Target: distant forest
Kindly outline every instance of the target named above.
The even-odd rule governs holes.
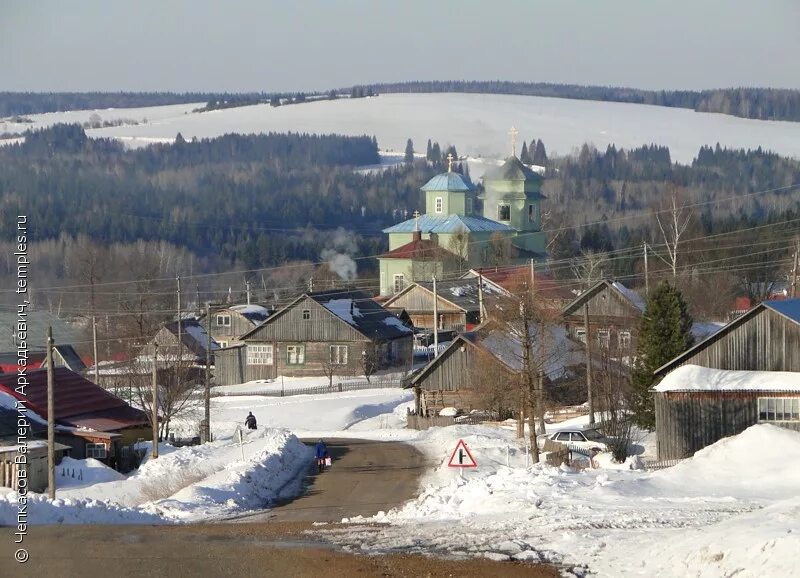
[[[411,81],[395,83],[383,83],[308,93],[271,93],[265,92],[243,93],[134,93],[130,92],[42,93],[0,92],[0,117],[7,117],[58,111],[155,106],[196,102],[206,103],[199,111],[204,111],[268,103],[274,106],[307,102],[321,98],[335,99],[341,97],[357,98],[373,96],[383,93],[440,93],[444,92],[519,95],[630,103],[690,109],[699,112],[718,113],[753,119],[768,120],[800,121],[800,90],[761,88],[731,88],[696,91],[680,90],[655,91],[631,88],[506,81]]]
[[[641,90],[632,88],[502,81],[413,81],[397,83],[383,83],[370,85],[368,91],[378,93],[440,93],[445,92],[519,95],[630,103],[690,109],[700,112],[718,113],[753,119],[770,120],[800,121],[800,90],[762,88],[734,88],[693,91],[678,90],[670,91]],[[352,92],[355,88],[348,88],[346,92]]]
[[[404,164],[388,169],[358,169],[380,163],[376,138],[287,134],[235,135],[188,141],[179,135],[175,143],[130,150],[112,139],[90,139],[79,125],[56,125],[28,133],[23,143],[0,147],[0,200],[6,215],[28,214],[38,285],[86,283],[84,255],[107,249],[110,266],[103,268],[105,280],[124,279],[126,274],[173,279],[176,274],[259,271],[252,280],[260,290],[291,285],[302,288],[316,272],[313,263],[331,262],[331,254],[346,254],[365,289],[377,275],[374,256],[388,249],[382,228],[406,218],[425,205],[420,188],[431,176],[446,169],[445,156],[456,148],[409,141]],[[690,254],[683,258],[681,268],[719,261],[755,271],[759,281],[779,277],[793,237],[800,233],[800,162],[758,149],[747,151],[704,146],[690,166],[673,163],[668,148],[652,145],[624,151],[611,146],[601,151],[586,145],[570,157],[548,157],[543,141],[531,139],[522,145],[525,159],[546,166],[542,209],[554,274],[567,280],[574,277],[572,261],[593,254],[615,254],[597,270],[622,279],[641,275],[641,245],[664,246],[653,215],[676,192],[693,213],[686,239],[701,239],[734,231],[754,229],[730,238],[692,241]],[[693,285],[701,294],[718,296],[717,311],[727,306],[727,294],[717,290],[721,278],[701,277],[712,285]],[[231,279],[218,278],[204,290],[227,293],[230,285],[241,289],[244,274]],[[14,219],[0,220],[0,240],[9,243],[14,235]],[[51,309],[84,298],[48,294]],[[650,271],[665,268],[655,249]],[[159,287],[159,294],[171,295],[169,287]],[[742,248],[752,245],[758,249],[742,253]],[[426,159],[413,156],[425,150]],[[781,226],[762,228],[772,222]]]

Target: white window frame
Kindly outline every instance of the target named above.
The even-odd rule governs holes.
[[[596,337],[599,347],[607,349],[610,347],[610,333],[611,333],[609,329],[598,329],[596,332]]]
[[[584,328],[575,328],[575,335],[576,339],[582,343],[586,343],[586,332]]]
[[[305,345],[301,344],[294,345],[290,345],[286,346],[286,364],[291,366],[300,365],[304,365],[305,361]],[[294,362],[292,360],[294,356]]]
[[[252,366],[272,366],[274,363],[274,346],[271,344],[247,344],[246,347],[247,365]]]
[[[86,458],[102,459],[106,459],[108,452],[108,446],[104,443],[86,443],[85,450]]]
[[[231,327],[231,316],[227,314],[216,314],[216,325],[219,327]]]
[[[303,309],[302,312],[302,319],[305,320],[310,320],[311,318],[311,310],[309,309]]]
[[[332,365],[347,365],[348,361],[348,345],[329,345],[329,360]]]
[[[511,207],[510,203],[499,203],[497,207],[497,214],[499,222],[511,222]],[[504,219],[501,212],[504,207],[508,210],[508,218]]]
[[[393,275],[393,284],[392,288],[394,293],[398,293],[405,288],[405,275],[401,273]]]
[[[620,349],[630,349],[632,341],[632,336],[630,330],[623,330],[618,332],[618,345]]]
[[[218,340],[217,343],[219,344],[220,348],[224,348],[223,349],[228,347],[228,341],[220,340]]]
[[[792,397],[771,396],[767,397],[757,397],[758,423],[782,422],[800,422],[800,397]]]
[[[443,212],[443,197],[436,197],[435,200],[435,213],[440,214],[444,213]]]

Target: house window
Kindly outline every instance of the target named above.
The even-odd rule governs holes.
[[[530,222],[534,222],[535,220],[534,206],[531,203],[528,207],[528,221]]]
[[[771,397],[767,398],[758,398],[759,422],[782,422],[787,421],[796,422],[800,421],[800,398],[792,398]]]
[[[256,345],[248,344],[247,346],[247,365],[273,365],[273,344]]]
[[[105,444],[101,443],[86,443],[86,458],[105,459],[107,456],[107,448]]]
[[[287,365],[300,365],[304,364],[304,345],[294,345],[286,347],[286,359]]]
[[[222,348],[227,348],[229,342],[220,340],[218,343],[221,349]]]
[[[581,342],[586,344],[586,332],[584,328],[576,328],[575,331],[575,338]]]
[[[510,204],[499,204],[498,207],[498,221],[510,221]]]
[[[474,211],[474,200],[470,197],[469,196],[466,200],[466,213],[467,215],[471,215]]]
[[[348,345],[330,345],[330,363],[334,365],[346,365],[348,361]]]
[[[435,202],[435,213],[439,214],[443,213],[443,198],[441,197],[436,197]]]
[[[597,331],[597,337],[598,343],[601,348],[608,348],[610,344],[610,331],[607,329],[601,329]]]
[[[227,327],[231,326],[231,315],[216,315],[216,325],[222,327]]]
[[[302,312],[302,319],[305,320],[310,320],[311,318],[311,311],[308,309],[304,309]]]
[[[394,274],[393,279],[393,290],[395,294],[403,290],[405,286],[405,279],[403,274]]]
[[[618,344],[620,349],[629,349],[631,345],[631,331],[620,331],[618,334]]]

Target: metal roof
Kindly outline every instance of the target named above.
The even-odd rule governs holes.
[[[461,231],[474,232],[514,232],[515,230],[507,225],[492,220],[481,216],[463,216],[454,214],[443,216],[433,216],[425,214],[416,219],[409,219],[383,230],[384,233],[412,233],[418,229],[423,233],[437,233],[441,234],[454,233]]]
[[[475,185],[470,181],[468,177],[456,172],[447,172],[435,176],[428,181],[421,189],[423,191],[445,191],[466,192],[475,190]]]
[[[411,242],[383,254],[378,257],[380,259],[411,259],[425,261],[438,260],[452,258],[458,258],[455,254],[439,246],[435,241],[416,238]]]
[[[763,305],[797,323],[800,323],[800,298],[793,298],[795,299],[777,300],[771,300],[763,302]]]
[[[483,178],[484,182],[498,180],[512,181],[529,180],[542,182],[544,177],[523,164],[517,157],[512,156],[507,158],[502,165],[490,169],[484,174]]]
[[[54,372],[55,419],[58,424],[76,427],[87,427],[93,429],[107,428],[111,430],[148,423],[146,413],[132,407],[100,386],[65,368],[57,367]],[[0,375],[0,391],[26,402],[27,407],[43,418],[47,418],[47,369],[41,369],[27,373],[29,384],[26,388],[26,395],[22,396],[15,392],[17,374],[7,375]]]
[[[367,294],[361,291],[350,291],[333,290],[321,292],[310,293],[306,295],[324,307],[333,314],[353,327],[367,338],[387,340],[411,336],[413,331],[402,323],[397,317],[377,303]]]

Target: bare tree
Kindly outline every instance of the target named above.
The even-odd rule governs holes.
[[[655,212],[655,217],[667,251],[667,259],[657,252],[654,254],[671,268],[673,279],[677,279],[677,270],[680,240],[692,221],[693,212],[685,198],[683,191],[675,186],[671,186],[665,203],[658,207]]]
[[[511,238],[500,233],[495,232],[491,236],[487,247],[488,253],[488,261],[495,266],[504,266],[509,264],[516,254]]]
[[[570,266],[576,279],[579,280],[584,288],[588,288],[603,278],[604,269],[609,263],[608,255],[603,252],[597,252],[590,250],[585,250],[580,257],[571,260]]]
[[[464,270],[468,262],[469,238],[469,232],[461,226],[451,237],[448,243],[447,249],[453,254],[454,258],[453,269],[458,271],[460,275]]]
[[[374,374],[378,366],[378,353],[377,346],[372,342],[365,345],[361,353],[360,361],[360,368],[369,383],[371,375]]]

